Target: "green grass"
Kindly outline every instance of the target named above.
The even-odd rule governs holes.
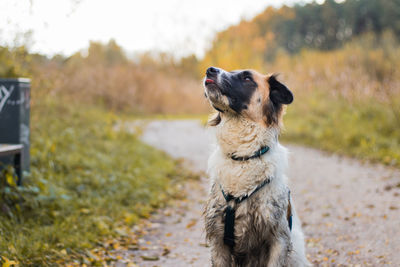
[[[61,103],[47,102],[43,104],[37,104],[32,108],[31,135],[31,175],[26,177],[23,188],[17,188],[9,175],[2,175],[0,189],[0,255],[17,261],[22,265],[50,265],[59,260],[77,254],[92,247],[104,237],[116,235],[115,226],[121,222],[132,225],[141,218],[146,217],[156,208],[166,204],[171,197],[177,194],[176,186],[185,176],[178,163],[162,153],[140,142],[136,136],[123,132],[115,132],[113,128],[118,118],[113,114],[97,108],[72,105],[66,106]]]
[[[296,98],[294,103],[288,107],[287,112],[284,118],[286,128],[282,136],[283,141],[301,144],[345,155],[356,157],[360,159],[383,163],[389,165],[400,167],[400,121],[397,120],[392,108],[389,104],[380,103],[374,99],[361,99],[351,102],[340,97],[335,97],[322,92],[314,92],[311,94],[301,95]]]

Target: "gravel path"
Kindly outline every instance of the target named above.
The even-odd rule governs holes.
[[[377,165],[363,164],[356,160],[298,146],[288,145],[290,153],[289,161],[291,189],[298,213],[303,223],[303,229],[306,235],[307,257],[317,266],[400,266],[400,236],[399,232],[400,220],[400,171]],[[140,242],[145,249],[134,252],[138,266],[209,266],[209,250],[205,245],[203,226],[201,215],[204,201],[207,196],[208,181],[204,176],[199,182],[190,181],[182,188],[188,192],[187,200],[179,201],[172,207],[162,210],[151,218],[146,234]],[[194,171],[205,171],[212,137],[197,121],[182,120],[178,121],[154,121],[149,123],[145,129],[142,137],[143,141],[169,153],[172,157],[183,158],[190,163]]]

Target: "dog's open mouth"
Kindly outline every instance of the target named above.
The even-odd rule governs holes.
[[[219,86],[219,85],[216,80],[210,78],[206,78],[204,82],[205,87],[206,87],[209,92],[215,92],[213,93],[220,92],[221,90]]]
[[[215,81],[212,79],[208,78],[205,80],[205,84],[206,86],[210,84],[215,84]]]

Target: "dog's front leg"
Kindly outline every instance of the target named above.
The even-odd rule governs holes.
[[[211,262],[213,267],[225,267],[232,266],[232,258],[230,249],[227,246],[220,242],[217,242],[211,246]]]

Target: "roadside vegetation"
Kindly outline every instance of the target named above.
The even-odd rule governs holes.
[[[308,145],[318,148],[375,162],[380,162],[388,165],[400,167],[400,81],[399,62],[395,59],[400,57],[400,47],[389,33],[378,39],[372,35],[368,35],[348,44],[343,49],[332,51],[304,51],[296,56],[288,57],[284,56],[274,64],[266,68],[281,71],[283,79],[294,92],[295,100],[293,104],[289,106],[285,118],[286,130],[282,136],[285,141]]]
[[[66,261],[78,264],[96,265],[97,258],[91,249],[103,242],[128,231],[140,218],[147,218],[154,209],[166,205],[170,199],[182,196],[176,188],[189,174],[184,172],[178,163],[159,151],[140,142],[137,137],[124,131],[115,131],[114,127],[119,120],[116,115],[97,107],[86,107],[63,102],[42,101],[32,108],[32,121],[31,174],[25,178],[23,187],[17,187],[12,172],[8,171],[1,176],[0,201],[1,206],[0,221],[0,255],[17,262],[22,266],[62,264]],[[117,258],[107,257],[111,261]],[[134,244],[135,240],[129,240]]]

